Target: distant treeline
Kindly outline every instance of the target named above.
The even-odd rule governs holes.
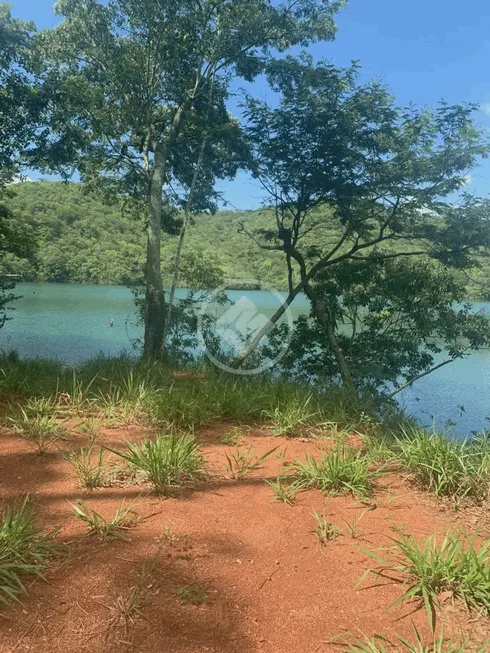
[[[35,183],[25,183],[14,186],[15,196],[7,201],[17,220],[32,227],[37,237],[38,249],[33,261],[22,260],[7,254],[0,269],[1,274],[20,275],[24,281],[40,281],[65,283],[132,284],[142,280],[145,256],[145,237],[144,224],[122,208],[122,203],[107,204],[96,197],[83,192],[80,184],[43,181]],[[239,231],[240,223],[246,223],[248,232],[270,226],[271,214],[264,210],[239,212],[221,211],[214,215],[198,215],[187,236],[184,252],[204,257],[222,269],[226,280],[258,280],[264,287],[286,290],[287,276],[283,256],[279,253],[261,250],[252,240]],[[486,255],[481,261],[481,267],[465,274],[469,297],[487,299],[490,295],[490,260]],[[163,239],[162,258],[165,285],[171,282],[171,262],[175,252],[177,237],[165,234]]]
[[[120,202],[109,205],[96,197],[84,193],[80,185],[43,181],[36,183],[25,183],[14,186],[16,196],[9,200],[9,206],[17,219],[32,226],[37,235],[38,249],[35,260],[29,262],[7,255],[2,266],[2,273],[22,275],[24,281],[107,284],[130,284],[142,279],[144,266],[146,241],[143,222],[124,210]],[[263,252],[248,238],[238,232],[239,221],[246,220],[251,229],[265,222],[260,212],[239,213],[223,211],[213,215],[198,216],[188,233],[183,252],[205,257],[223,270],[226,279],[241,280],[260,280],[263,285],[270,285],[280,289],[285,288],[286,280],[284,261],[280,253]],[[163,235],[162,259],[166,284],[170,282],[171,261],[175,253],[177,236]]]

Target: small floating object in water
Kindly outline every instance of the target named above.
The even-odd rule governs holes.
[[[109,326],[112,327],[114,326],[114,320],[111,318],[109,322]]]

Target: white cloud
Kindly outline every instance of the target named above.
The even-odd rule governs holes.
[[[464,185],[467,186],[471,184],[473,180],[472,181],[472,176],[469,174],[464,177]]]
[[[26,183],[26,182],[33,183],[32,179],[25,175],[15,175],[11,182],[12,186],[13,184]]]
[[[487,103],[482,103],[480,107],[483,112],[488,116],[490,117],[490,102],[485,102]]]

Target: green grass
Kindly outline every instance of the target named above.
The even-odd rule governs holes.
[[[56,361],[42,360],[21,360],[15,355],[2,355],[0,359],[0,395],[24,395],[25,400],[18,403],[32,402],[39,405],[36,414],[51,417],[57,414],[95,420],[107,420],[117,424],[138,423],[185,430],[192,430],[217,420],[240,424],[252,424],[269,419],[276,434],[294,435],[319,424],[329,424],[333,430],[364,429],[372,423],[371,413],[376,408],[371,401],[364,401],[342,388],[332,387],[322,391],[312,391],[311,387],[294,384],[284,379],[273,379],[265,375],[251,379],[220,372],[211,367],[205,369],[205,378],[174,379],[171,368],[161,363],[150,363],[125,356],[110,358],[101,356],[75,367],[68,367]]]
[[[23,406],[25,413],[30,417],[38,417],[55,418],[60,411],[59,399],[55,396],[48,396],[46,397],[34,397],[28,398]]]
[[[295,483],[291,483],[288,478],[278,477],[277,479],[271,480],[267,480],[266,482],[271,488],[273,492],[275,500],[291,506],[294,505],[294,502],[299,489]]]
[[[99,433],[99,427],[100,425],[98,420],[89,417],[80,423],[76,426],[76,430],[81,433],[88,434],[93,440]]]
[[[251,427],[235,426],[227,430],[220,436],[219,441],[222,444],[232,446],[237,446],[242,438],[249,432],[252,430]]]
[[[464,643],[459,644],[446,639],[443,630],[439,636],[434,636],[431,642],[425,643],[417,629],[414,627],[414,640],[410,641],[398,635],[395,635],[396,641],[391,641],[384,637],[379,635],[375,635],[371,637],[366,636],[354,639],[352,642],[347,644],[341,649],[342,653],[466,653],[467,649]],[[488,644],[484,644],[478,653],[486,653]]]
[[[177,594],[182,605],[183,604],[199,605],[205,602],[208,598],[209,594],[209,590],[204,586],[197,583],[194,583],[187,586],[178,589]]]
[[[454,599],[462,601],[469,608],[474,608],[486,615],[490,615],[490,539],[478,547],[475,537],[471,538],[466,534],[448,533],[442,538],[432,535],[425,542],[421,543],[411,536],[398,531],[398,536],[390,550],[391,556],[386,558],[373,551],[365,551],[368,555],[380,563],[379,568],[368,570],[361,580],[371,573],[386,578],[394,579],[404,585],[406,589],[393,606],[409,600],[418,599],[424,604],[431,626],[435,629],[437,610],[441,607],[438,596],[443,592],[450,592]]]
[[[390,464],[394,467],[400,467],[400,461],[396,457],[395,451],[396,445],[396,438],[392,433],[384,431],[378,431],[364,436],[363,449],[375,462],[386,464]]]
[[[242,480],[251,472],[260,468],[262,464],[278,447],[273,448],[262,455],[258,457],[255,454],[251,444],[249,447],[242,449],[237,446],[234,451],[224,453],[225,461],[225,467],[230,477],[236,480]]]
[[[315,526],[312,530],[312,532],[316,537],[320,543],[320,544],[325,545],[344,533],[340,530],[337,526],[326,519],[325,512],[323,509],[321,516],[315,511],[311,514],[315,521]]]
[[[99,453],[94,455],[95,438],[92,438],[89,446],[80,448],[79,452],[68,454],[64,456],[75,472],[81,487],[91,490],[101,487],[106,477],[106,472],[104,464],[104,450],[100,448]]]
[[[421,428],[404,429],[396,439],[394,449],[404,467],[410,474],[415,484],[422,489],[433,493],[437,496],[448,496],[460,501],[465,498],[480,502],[486,501],[490,494],[490,438],[486,435],[459,441],[434,432],[429,432]]]
[[[292,401],[285,404],[275,405],[271,410],[264,413],[262,417],[271,423],[270,432],[272,436],[297,437],[307,432],[308,427],[318,424],[321,420],[321,414],[318,408],[314,406],[313,395],[305,397],[293,396]]]
[[[109,615],[105,623],[105,639],[114,638],[114,632],[122,628],[124,632],[124,638],[128,641],[130,628],[134,626],[136,616],[143,617],[143,608],[153,602],[159,592],[155,577],[155,570],[158,566],[160,550],[157,550],[156,554],[146,563],[143,566],[135,582],[121,592],[112,591],[112,602],[103,605],[109,611]]]
[[[0,603],[7,603],[11,600],[20,603],[20,596],[27,594],[24,582],[26,576],[34,575],[42,578],[52,556],[59,549],[53,539],[55,531],[45,535],[35,524],[36,511],[28,496],[10,503],[0,509]]]
[[[125,425],[136,422],[147,423],[152,423],[152,407],[161,392],[151,384],[151,371],[141,372],[130,367],[125,374],[121,374],[115,381],[110,380],[108,388],[101,388],[95,396],[93,402],[97,408],[97,412],[101,419],[109,419]]]
[[[80,500],[75,504],[72,505],[75,516],[81,520],[89,529],[89,535],[96,535],[103,540],[110,538],[127,539],[125,532],[137,524],[137,514],[133,507],[137,501],[135,500],[129,506],[125,506],[124,500],[120,503],[114,516],[111,520],[104,518],[100,513],[93,509],[88,508],[84,502]]]
[[[19,407],[19,414],[14,416],[9,416],[7,420],[13,432],[20,436],[35,447],[40,455],[47,453],[50,448],[57,442],[67,436],[67,432],[54,418],[47,415],[39,414],[30,416],[24,408]]]
[[[345,523],[346,531],[352,539],[360,539],[361,536],[360,533],[359,525],[366,513],[370,511],[370,508],[365,508],[359,516],[354,518],[350,521],[343,519],[341,520]]]
[[[307,454],[304,462],[296,461],[290,468],[293,478],[300,489],[317,488],[325,494],[336,495],[350,493],[362,497],[368,497],[372,495],[376,479],[383,474],[383,469],[374,469],[372,459],[361,452],[344,445],[340,444],[332,451],[319,460]]]
[[[157,494],[165,495],[173,490],[195,482],[202,478],[205,470],[205,463],[196,439],[193,435],[188,434],[182,435],[173,434],[169,435],[158,435],[153,439],[146,440],[140,444],[126,443],[129,452],[108,449],[140,471],[150,483]]]

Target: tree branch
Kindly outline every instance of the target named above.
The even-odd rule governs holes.
[[[388,397],[392,398],[405,389],[411,386],[415,382],[421,379],[439,369],[447,365],[464,356],[467,351],[472,347],[468,345],[463,351],[456,355],[436,365],[422,373],[414,377],[391,393]]]

